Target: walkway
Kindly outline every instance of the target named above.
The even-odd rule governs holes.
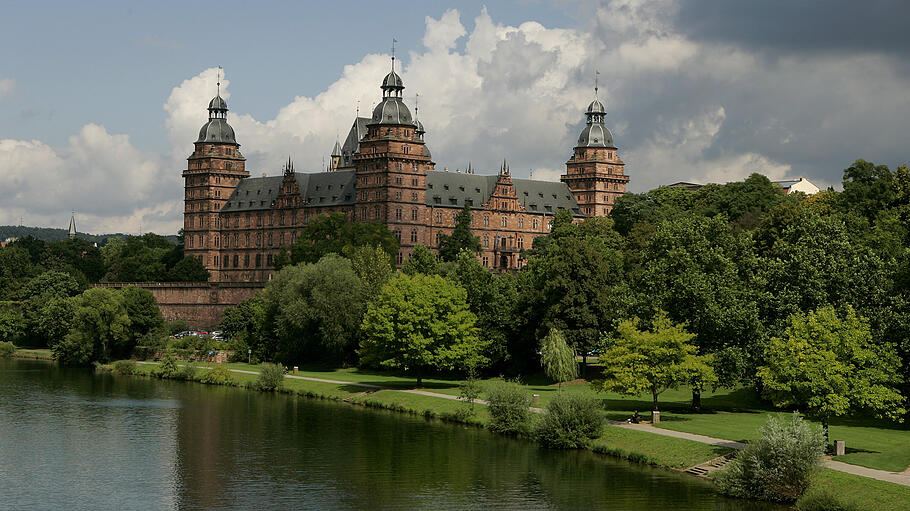
[[[607,421],[612,426],[642,431],[654,434],[684,439],[716,446],[739,450],[743,449],[747,445],[739,442],[690,433],[676,431],[659,428],[647,423],[633,424],[625,422]],[[910,486],[910,470],[898,473],[863,467],[832,460],[827,457],[822,460],[822,465],[833,470],[906,486]],[[383,390],[395,391],[452,400],[458,400],[458,396],[414,389],[401,389],[370,384],[302,376],[287,374],[286,378],[366,388],[374,391]],[[232,372],[255,375],[259,375],[257,371],[230,369]],[[545,413],[544,409],[531,407],[531,411],[538,413]],[[475,400],[475,403],[489,404],[482,400]],[[154,362],[138,362],[142,364],[158,364]]]

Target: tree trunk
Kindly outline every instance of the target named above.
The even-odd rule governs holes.
[[[653,406],[653,411],[659,411],[658,404],[658,393],[655,388],[652,388]]]
[[[586,377],[587,357],[587,353],[583,352],[582,357],[581,371],[580,372],[581,378],[585,378]]]
[[[693,388],[692,393],[692,406],[695,411],[701,411],[701,393],[700,389]]]
[[[416,370],[417,382],[417,386],[418,388],[422,387],[422,368],[417,366]]]

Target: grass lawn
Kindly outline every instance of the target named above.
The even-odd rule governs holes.
[[[730,449],[708,445],[698,442],[653,434],[646,432],[611,426],[605,426],[600,437],[594,440],[592,448],[596,451],[603,451],[626,458],[634,458],[638,455],[643,455],[644,459],[637,460],[682,469],[694,466],[728,453]]]
[[[858,509],[880,511],[905,511],[910,508],[910,487],[900,485],[840,472],[825,468],[821,468],[815,476],[811,487],[804,496],[804,498],[816,493],[826,492],[837,495],[847,502],[853,503]]]

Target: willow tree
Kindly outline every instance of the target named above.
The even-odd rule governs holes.
[[[541,342],[541,363],[547,376],[558,383],[558,389],[561,389],[561,384],[576,379],[578,372],[578,366],[574,350],[567,343],[565,337],[558,329],[553,329]]]

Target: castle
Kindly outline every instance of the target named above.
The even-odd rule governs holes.
[[[402,101],[403,84],[392,56],[392,69],[381,82],[382,99],[369,118],[357,116],[343,145],[335,141],[329,171],[298,173],[289,160],[281,176],[251,178],[232,127],[226,122],[227,104],[218,94],[208,105],[209,119],[201,129],[183,176],[185,180],[184,238],[186,255],[196,257],[210,272],[212,282],[265,282],[274,274],[273,260],[281,247],[290,247],[311,218],[332,212],[343,212],[350,221],[381,222],[400,239],[399,266],[418,244],[437,249],[441,235],[453,233],[455,215],[467,205],[472,210],[472,231],[481,241],[482,250],[478,257],[486,267],[503,270],[520,268],[524,263],[521,250],[531,248],[534,237],[547,234],[557,211],[567,209],[578,219],[607,215],[629,181],[609,130],[604,124],[605,107],[595,96],[585,112],[587,121],[559,183],[512,178],[504,161],[497,174],[479,175],[469,168],[466,172],[437,171],[424,138],[424,126]]]

